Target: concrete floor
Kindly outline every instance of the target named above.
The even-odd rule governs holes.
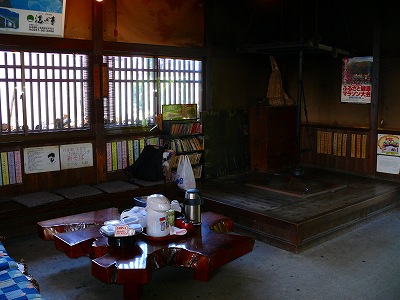
[[[396,210],[341,236],[298,254],[291,253],[257,241],[253,252],[218,269],[208,283],[192,280],[193,270],[168,267],[154,272],[152,282],[144,287],[144,293],[141,299],[172,299],[176,300],[205,299],[209,300],[226,299],[234,300],[251,299],[335,299],[400,299],[400,210]],[[43,295],[47,300],[96,299],[122,299],[122,286],[104,284],[90,275],[90,258],[70,259],[55,249],[52,242],[43,241],[34,235],[8,239],[5,244],[10,255],[15,259],[25,258],[30,272],[39,281]]]

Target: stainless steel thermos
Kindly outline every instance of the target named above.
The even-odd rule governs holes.
[[[185,192],[184,207],[185,218],[194,224],[194,225],[201,224],[201,205],[203,204],[203,200],[201,196],[200,191],[197,189],[189,189]]]

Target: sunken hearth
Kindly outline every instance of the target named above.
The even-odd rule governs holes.
[[[309,168],[304,168],[304,175],[296,176],[291,170],[269,173],[249,172],[210,179],[202,183],[200,187],[205,203],[204,208],[229,216],[235,221],[235,226],[262,241],[295,253],[300,252],[345,232],[399,205],[400,183],[336,172]]]

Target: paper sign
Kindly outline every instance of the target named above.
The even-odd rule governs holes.
[[[59,150],[59,146],[47,146],[49,147],[44,147],[24,148],[24,168],[26,174],[38,173],[42,172],[59,171],[60,169]]]
[[[117,237],[121,237],[130,235],[129,234],[129,226],[127,225],[116,225],[115,228],[114,236]]]
[[[89,167],[93,166],[93,151],[91,143],[83,143],[79,144],[60,145],[60,152],[61,168],[62,170],[67,169],[80,168],[85,167]]]
[[[398,175],[400,172],[400,157],[396,156],[378,155],[377,156],[377,172],[392,174]]]

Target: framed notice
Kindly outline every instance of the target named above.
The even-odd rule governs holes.
[[[12,34],[33,35],[57,37],[63,37],[64,33],[64,25],[66,0],[39,1],[19,0],[9,0],[5,1],[0,1],[0,33]]]
[[[80,144],[76,144],[60,145],[60,152],[61,168],[62,170],[67,169],[72,169],[76,168],[89,167],[93,166],[93,148],[91,143],[82,143]]]
[[[26,174],[41,173],[41,172],[60,171],[59,146],[49,146],[45,147],[24,148],[24,170]]]
[[[362,104],[371,103],[372,77],[372,68],[373,58],[369,56],[368,57],[364,57],[344,58],[342,68],[342,77],[341,98],[341,102],[358,103]]]

